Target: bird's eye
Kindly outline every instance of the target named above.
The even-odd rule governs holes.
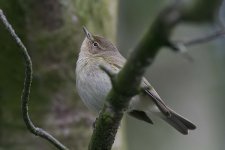
[[[94,42],[93,45],[94,47],[98,47],[98,43],[96,42]]]

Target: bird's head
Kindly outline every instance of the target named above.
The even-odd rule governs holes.
[[[114,53],[118,53],[118,51],[116,47],[108,40],[106,38],[94,35],[91,34],[87,29],[88,28],[83,27],[83,31],[84,31],[86,37],[85,38],[82,44],[81,48],[81,52],[88,53],[86,54],[93,55],[100,55],[104,56],[113,54]]]

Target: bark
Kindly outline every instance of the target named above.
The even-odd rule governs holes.
[[[75,90],[75,63],[81,42],[84,36],[82,32],[82,25],[85,25],[97,32],[113,38],[114,33],[116,16],[114,12],[110,12],[111,6],[116,6],[115,2],[99,0],[95,2],[87,0],[60,1],[46,0],[37,1],[33,0],[13,0],[9,1],[0,1],[1,8],[12,24],[16,31],[25,43],[33,61],[34,73],[29,105],[31,117],[34,123],[48,131],[57,138],[65,145],[70,148],[82,150],[87,148],[92,129],[92,123],[94,119],[93,115],[86,108],[81,101]],[[1,120],[0,129],[0,148],[15,149],[41,149],[50,149],[51,145],[38,138],[36,138],[28,132],[22,120],[20,108],[20,96],[23,83],[24,72],[23,61],[18,48],[5,29],[0,23],[0,49],[2,50],[0,58],[2,71],[1,70],[0,99],[2,103],[0,107],[0,116]],[[100,12],[98,8],[102,8]]]

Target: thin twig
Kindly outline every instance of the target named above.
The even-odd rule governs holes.
[[[188,50],[187,47],[193,46],[209,42],[217,39],[220,38],[225,35],[225,30],[223,29],[220,30],[215,32],[209,35],[204,36],[189,40],[190,41],[184,41],[170,42],[166,45],[174,51],[180,54],[186,59],[190,62],[192,62],[195,60],[188,54]]]
[[[115,72],[114,72],[104,65],[99,65],[100,69],[103,71],[110,77],[111,81],[112,83],[113,81],[113,80],[115,77],[117,73]]]
[[[29,116],[28,109],[28,105],[30,90],[32,79],[32,62],[30,57],[26,48],[20,39],[15,32],[13,28],[9,22],[8,23],[7,19],[3,13],[3,12],[0,8],[0,18],[3,23],[8,31],[9,31],[13,38],[19,46],[21,48],[23,56],[25,60],[25,64],[26,68],[25,73],[25,77],[24,86],[22,94],[21,101],[22,105],[21,106],[23,119],[29,131],[35,135],[41,137],[45,139],[61,150],[68,150],[68,148],[67,148],[51,135],[43,129],[36,127],[35,126],[32,122]]]
[[[213,33],[209,35],[201,37],[187,41],[183,42],[183,45],[186,47],[193,46],[199,44],[206,43],[217,39],[220,38],[220,37],[225,35],[225,30],[220,30],[218,31]]]

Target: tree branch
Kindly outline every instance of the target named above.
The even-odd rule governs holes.
[[[110,150],[114,141],[116,133],[118,128],[124,112],[127,108],[130,100],[138,91],[139,86],[143,75],[148,66],[152,63],[154,58],[157,53],[163,46],[167,46],[171,45],[169,38],[175,26],[182,22],[201,23],[205,23],[214,21],[216,12],[217,9],[222,2],[222,0],[213,0],[215,1],[207,0],[194,0],[189,4],[178,3],[170,6],[163,10],[155,20],[143,38],[134,50],[130,56],[122,70],[116,76],[114,83],[117,88],[116,91],[113,86],[106,99],[106,102],[96,121],[95,127],[89,146],[89,150]]]
[[[61,150],[68,150],[68,148],[67,148],[51,135],[47,132],[44,130],[35,126],[32,122],[29,116],[28,109],[28,105],[30,90],[32,79],[32,62],[30,57],[28,53],[26,48],[20,39],[15,32],[11,25],[7,20],[7,19],[3,13],[3,12],[0,8],[0,18],[6,28],[15,40],[17,44],[18,44],[22,51],[23,56],[25,61],[25,68],[26,66],[25,77],[24,86],[22,94],[21,101],[22,105],[21,106],[23,119],[26,125],[26,126],[30,132],[37,136],[39,136],[45,139],[51,143],[56,147]]]

